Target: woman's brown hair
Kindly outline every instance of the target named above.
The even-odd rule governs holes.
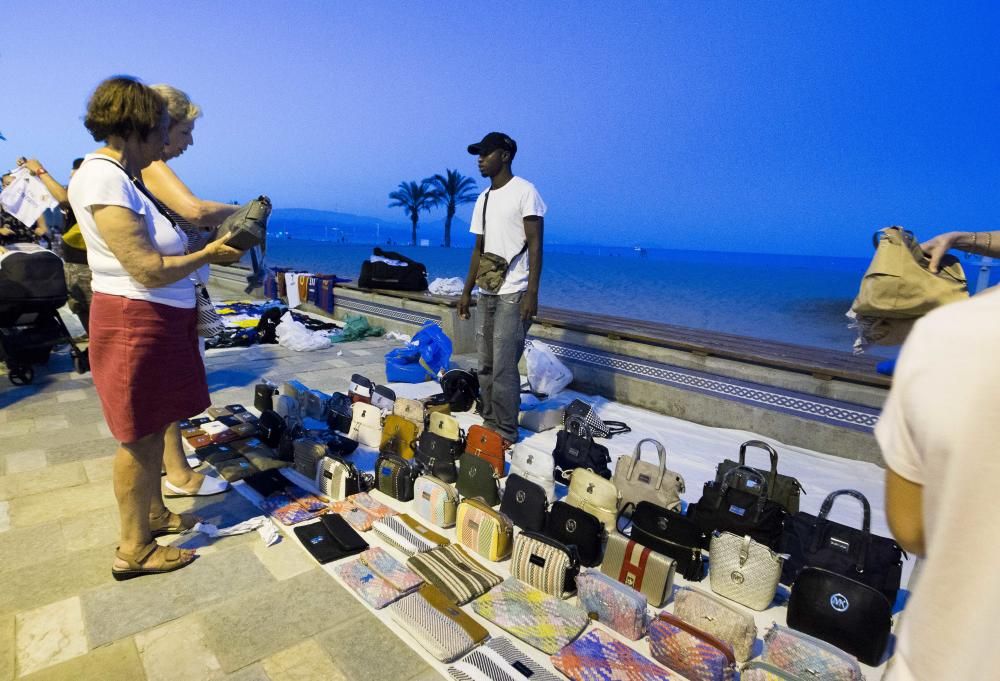
[[[100,83],[89,100],[84,125],[96,141],[105,141],[112,136],[127,138],[134,132],[144,139],[163,124],[166,105],[157,93],[137,79],[130,76],[113,76]]]

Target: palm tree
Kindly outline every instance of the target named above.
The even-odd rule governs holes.
[[[429,210],[440,203],[442,197],[436,190],[432,189],[428,180],[422,180],[419,185],[415,182],[401,182],[398,189],[390,193],[388,197],[394,200],[388,207],[403,207],[412,224],[412,244],[416,246],[417,240],[416,235],[419,212],[423,210]]]
[[[432,185],[440,196],[440,201],[446,204],[447,210],[444,229],[444,247],[451,247],[451,224],[458,205],[476,201],[478,194],[478,188],[476,182],[473,178],[464,176],[456,170],[446,169],[446,176],[438,174],[424,180]]]

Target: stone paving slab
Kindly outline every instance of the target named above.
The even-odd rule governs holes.
[[[0,615],[0,681],[9,681],[15,677],[16,671],[16,661],[15,616],[12,614]]]
[[[194,679],[201,681],[215,681],[225,677],[217,659],[210,649],[204,643],[204,635],[196,615],[189,615],[134,636],[135,642],[145,670],[147,681],[188,681]]]
[[[111,457],[115,454],[118,444],[114,438],[105,436],[56,446],[49,446],[46,450],[46,459],[50,465],[64,464],[72,462],[87,462],[96,459]],[[92,419],[97,419],[103,425],[103,414],[99,413]]]
[[[20,568],[0,571],[0,615],[28,610],[83,593],[88,589],[111,583],[112,577],[110,571],[114,554],[104,546],[80,551],[70,552],[48,561],[33,564],[28,568]]]
[[[19,681],[140,681],[146,678],[133,640],[128,638],[94,650],[87,654],[22,677]]]
[[[354,681],[382,681],[391,679],[404,680],[432,673],[431,678],[437,678],[436,672],[416,652],[406,645],[384,624],[374,615],[365,610],[362,616],[343,623],[316,636],[320,645],[330,656],[338,668],[345,677]],[[371,654],[359,655],[357,651],[384,651],[384,654]]]
[[[348,677],[344,676],[315,639],[310,639],[271,656],[263,661],[262,666],[271,681],[351,681]]]
[[[9,509],[12,527],[25,527],[39,524],[51,520],[80,516],[104,507],[114,506],[116,502],[110,480],[104,482],[83,484],[72,487],[56,489],[48,492],[15,498],[11,500]]]
[[[16,625],[17,669],[21,676],[79,656],[87,653],[88,649],[79,597],[75,596],[36,609],[20,613],[16,616]]]
[[[261,664],[254,664],[228,675],[224,677],[225,681],[272,681],[266,673]]]
[[[34,526],[25,528],[16,528],[0,534],[0,570],[18,570],[54,559],[64,555],[67,551],[65,538],[61,521],[54,520]]]
[[[32,470],[19,473],[8,474],[0,478],[0,500],[8,500],[75,486],[87,483],[88,479],[84,467],[78,463],[72,463],[64,465],[48,466],[38,470]]]

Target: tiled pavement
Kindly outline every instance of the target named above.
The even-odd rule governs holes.
[[[106,429],[90,376],[73,374],[67,353],[57,353],[29,387],[14,387],[0,374],[0,680],[165,681],[230,679],[244,681],[370,680],[429,681],[441,676],[290,541],[266,548],[255,533],[213,540],[194,535],[200,558],[191,566],[171,574],[116,583],[109,574],[119,525],[111,483],[111,456],[116,445]],[[262,376],[280,380],[297,378],[308,386],[331,390],[345,388],[352,372],[383,378],[382,357],[392,344],[378,339],[345,344],[325,351],[297,353],[275,346],[257,346],[208,357],[209,382],[215,404],[252,402],[252,387]],[[237,492],[200,500],[169,500],[174,511],[195,510],[206,521],[226,526],[259,512]],[[179,544],[185,540],[175,536],[159,540]]]

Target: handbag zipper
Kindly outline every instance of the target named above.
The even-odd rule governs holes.
[[[702,549],[697,547],[692,547],[672,541],[668,539],[658,537],[654,537],[654,539],[691,552],[691,561],[700,561],[703,556]],[[641,545],[645,546],[640,540],[632,538],[630,534],[628,538]]]
[[[669,613],[665,612],[661,612],[657,618],[673,625],[698,639],[700,639],[722,652],[731,666],[735,666],[736,662],[731,646],[719,639],[709,634],[698,629],[692,625]]]
[[[781,668],[761,661],[752,661],[743,666],[740,672],[742,674],[754,669],[765,671],[769,674],[776,676],[785,681],[801,681],[802,677],[792,674]]]
[[[589,570],[582,576],[596,579],[602,582],[613,590],[620,592],[635,602],[637,606],[641,605],[643,599],[637,597],[633,595],[638,592],[634,589],[623,584],[599,571]]]
[[[428,474],[422,476],[432,483],[438,486],[444,490],[447,497],[447,501],[452,502],[458,502],[458,495],[453,487],[435,476]]]
[[[742,611],[730,605],[719,598],[704,591],[693,589],[689,587],[679,587],[697,595],[704,597],[735,614],[739,615],[742,620],[747,619],[748,615]]]

